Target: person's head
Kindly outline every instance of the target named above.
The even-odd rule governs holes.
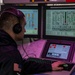
[[[24,36],[25,28],[26,20],[25,19],[25,15],[19,10],[15,8],[11,7],[7,9],[6,9],[1,13],[0,20],[0,29],[1,29],[7,32],[15,41],[20,40],[22,40]]]

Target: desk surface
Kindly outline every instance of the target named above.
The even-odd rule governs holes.
[[[68,71],[57,71],[55,72],[51,72],[45,73],[43,74],[50,75],[70,75],[70,72]]]

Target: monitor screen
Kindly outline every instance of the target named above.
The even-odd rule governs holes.
[[[66,39],[75,38],[75,8],[69,7],[64,7],[66,6],[62,7],[55,7],[45,6],[44,9],[44,13],[43,17],[44,15],[43,22],[44,20],[43,25],[44,23],[43,27],[44,25],[43,29],[44,35],[43,33],[44,38],[49,38],[62,39]]]
[[[67,59],[70,48],[70,45],[66,45],[58,44],[50,44],[50,45],[47,52],[46,57],[51,57],[56,58]]]
[[[23,34],[25,34],[25,38],[26,37],[30,38],[28,37],[33,38],[40,38],[40,36],[41,30],[40,32],[41,28],[41,11],[39,6],[18,6],[20,7],[15,7],[20,10],[25,14],[26,20],[26,24],[25,28],[26,32]]]
[[[73,43],[71,42],[64,42],[66,41],[60,42],[59,40],[59,42],[52,40],[54,41],[47,40],[47,41],[43,50],[41,57],[51,59],[61,60],[68,61],[72,60],[73,55],[72,57],[73,54],[71,53],[74,53],[73,47]]]

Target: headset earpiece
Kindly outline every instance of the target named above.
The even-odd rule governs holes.
[[[13,32],[17,34],[18,34],[22,31],[22,27],[21,27],[20,23],[18,23],[14,25],[13,28]]]

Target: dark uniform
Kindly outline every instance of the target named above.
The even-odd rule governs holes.
[[[21,75],[27,75],[31,74],[44,72],[48,71],[52,71],[51,63],[49,64],[41,64],[37,63],[30,61],[32,62],[27,62],[27,61],[22,59],[21,55],[18,50],[17,48],[17,44],[16,43],[10,36],[10,35],[5,32],[6,31],[0,30],[0,75],[15,75],[13,69],[13,64],[15,63],[19,64],[19,65],[22,70]]]

